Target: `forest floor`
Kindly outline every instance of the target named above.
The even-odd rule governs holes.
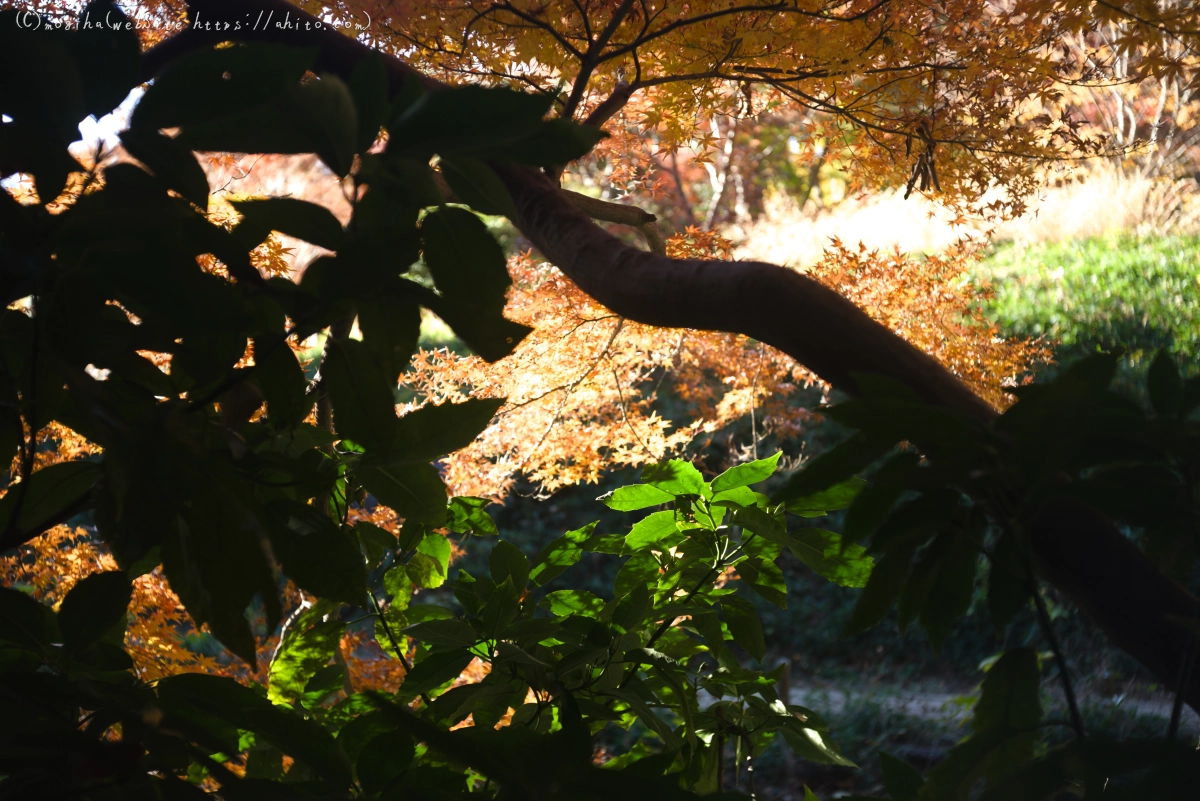
[[[809,708],[828,718],[837,718],[865,700],[877,704],[887,712],[899,712],[915,718],[940,721],[951,724],[963,723],[969,718],[978,694],[976,689],[956,693],[949,687],[876,686],[867,692],[856,692],[852,690],[794,687],[790,695],[790,703]],[[1139,693],[1108,696],[1085,692],[1080,694],[1080,704],[1099,710],[1109,709],[1168,720],[1172,711],[1173,697],[1170,693],[1154,692],[1141,688]],[[1181,723],[1182,729],[1200,729],[1200,714],[1184,705]],[[1047,706],[1051,708],[1067,707],[1061,691],[1050,691]]]
[[[798,760],[773,747],[760,761],[761,801],[802,801],[806,785],[824,800],[846,796],[885,795],[880,779],[880,751],[903,759],[924,772],[941,761],[958,742],[970,734],[970,720],[978,694],[978,686],[956,686],[936,680],[902,683],[871,682],[862,690],[818,686],[800,679],[790,692],[791,703],[809,708],[829,721],[831,736],[845,755],[860,765],[858,769],[818,765]],[[1172,696],[1153,687],[1132,685],[1117,696],[1094,692],[1086,683],[1078,689],[1081,712],[1090,736],[1131,739],[1165,735],[1172,706]],[[1065,721],[1069,718],[1061,688],[1047,684],[1042,699],[1047,719]],[[1179,734],[1194,741],[1200,738],[1200,715],[1185,706]],[[1073,736],[1068,726],[1049,728],[1049,741],[1062,742]]]

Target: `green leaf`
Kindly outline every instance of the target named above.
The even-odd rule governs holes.
[[[797,718],[792,718],[781,731],[785,740],[800,758],[820,764],[839,765],[849,767],[857,767],[853,762],[846,758],[834,744],[826,739],[822,733],[814,729],[806,728]]]
[[[512,585],[519,593],[523,591],[528,583],[531,571],[528,558],[515,546],[504,540],[496,541],[489,557],[489,566],[492,580],[498,585],[510,578]]]
[[[506,187],[493,170],[481,160],[467,156],[443,157],[438,165],[447,182],[460,202],[481,213],[512,218],[516,215],[515,207]]]
[[[485,508],[493,503],[490,499],[465,496],[458,496],[451,499],[448,506],[448,513],[449,517],[446,527],[453,532],[463,534],[470,533],[476,536],[498,536],[499,532],[495,522],[487,512]]]
[[[1042,711],[1039,695],[1040,687],[1040,670],[1034,649],[1022,648],[1006,652],[989,670],[983,682],[980,700],[976,705],[972,725],[974,732],[1002,731],[1012,735],[988,756],[984,771],[989,786],[993,786],[999,779],[1030,761],[1037,736],[1036,728],[1041,721]]]
[[[782,609],[786,609],[787,586],[782,571],[773,561],[757,557],[751,557],[739,563],[737,567],[739,574],[749,587],[766,600]]]
[[[200,208],[206,210],[208,206],[209,187],[205,173],[192,151],[169,137],[157,132],[132,129],[120,133],[122,146],[166,185]]]
[[[735,507],[732,522],[772,542],[783,544],[788,544],[789,542],[784,525],[773,516],[757,506]]]
[[[380,372],[378,365],[362,342],[353,340],[328,342],[321,368],[333,402],[334,418],[338,435],[366,446],[369,450],[378,449],[386,450],[392,443],[397,422],[392,388]]]
[[[282,707],[276,706],[250,688],[241,685],[233,679],[197,673],[185,673],[160,679],[156,685],[159,704],[164,712],[179,724],[186,723],[191,730],[198,726],[203,730],[223,721],[233,740],[222,747],[228,753],[236,753],[238,749],[237,729],[252,731],[260,742],[265,741],[313,769],[320,776],[339,788],[348,788],[352,782],[350,765],[330,734],[314,720],[306,719]]]
[[[765,640],[760,620],[752,603],[736,595],[721,597],[721,608],[724,619],[734,640],[754,659],[761,661],[765,655]]]
[[[510,624],[514,621],[519,613],[519,591],[515,588],[511,575],[497,584],[484,603],[480,612],[485,636],[491,639],[502,637]]]
[[[916,545],[889,551],[875,565],[863,591],[859,596],[845,630],[845,636],[851,636],[865,631],[883,619],[888,610],[899,595],[909,571],[910,564]]]
[[[446,403],[438,405],[427,405],[406,414],[398,420],[393,448],[397,462],[428,462],[470,445],[487,427],[496,413],[504,403],[504,399],[473,399],[459,403]]]
[[[464,621],[453,619],[437,619],[416,624],[407,628],[404,633],[429,645],[434,652],[473,647],[480,639],[474,628]]]
[[[356,762],[356,773],[363,788],[369,794],[381,792],[397,780],[411,765],[416,752],[412,737],[406,731],[394,730],[376,736],[362,750]]]
[[[862,488],[847,509],[842,532],[846,540],[852,542],[861,542],[871,537],[884,521],[914,475],[921,461],[919,455],[905,452],[895,455],[880,468],[869,485]]]
[[[640,476],[644,483],[675,496],[684,495],[693,495],[700,496],[704,494],[704,481],[702,475],[690,462],[674,459],[667,462],[644,467]]]
[[[387,553],[397,548],[397,537],[389,531],[366,521],[357,521],[352,529],[366,555],[366,565],[368,569],[373,569],[379,566]]]
[[[430,589],[440,586],[445,582],[448,572],[448,565],[451,552],[450,542],[445,536],[432,532],[427,532],[417,546],[417,552],[407,565],[407,573],[414,583],[423,588]]]
[[[609,689],[604,691],[604,694],[617,698],[627,703],[636,716],[649,728],[657,734],[663,742],[663,747],[668,751],[675,751],[680,747],[680,743],[671,726],[658,716],[651,707],[631,689]]]
[[[0,532],[11,528],[21,532],[37,532],[54,521],[65,512],[77,507],[81,512],[92,489],[103,474],[101,466],[95,462],[85,461],[73,461],[47,466],[33,473],[26,489],[22,490],[19,484],[9,486],[8,492],[0,501]],[[20,512],[14,526],[11,518],[18,505]]]
[[[448,538],[442,535],[434,532],[427,532],[417,546],[418,553],[425,554],[436,560],[444,576],[448,570],[448,566],[452,548]]]
[[[221,462],[209,459],[202,463],[193,463],[185,474],[191,504],[177,511],[177,518],[157,520],[162,532],[161,554],[164,573],[196,624],[208,623],[214,636],[253,667],[256,663],[256,644],[244,611],[258,596],[266,607],[268,626],[273,628],[279,616],[278,588],[262,545],[262,522],[241,493],[235,479]]]
[[[419,338],[421,319],[420,307],[413,298],[385,282],[382,286],[375,286],[367,296],[357,298],[357,320],[363,335],[363,343],[379,364],[385,381],[397,380],[410,363]]]
[[[470,650],[461,650],[431,653],[413,667],[406,676],[399,692],[399,697],[410,698],[430,691],[458,677],[475,656]]]
[[[58,619],[59,628],[67,645],[76,650],[83,648],[100,639],[110,630],[118,626],[123,630],[132,591],[131,581],[123,571],[111,571],[92,574],[79,581],[65,597],[59,610]]]
[[[894,801],[915,801],[920,790],[924,783],[924,779],[918,771],[906,762],[881,751],[880,755],[882,776],[886,788]]]
[[[502,314],[506,301],[506,292],[511,283],[504,254],[496,240],[477,216],[463,209],[444,207],[426,215],[421,224],[423,257],[443,298],[444,304],[430,307],[476,352],[489,362],[509,354],[528,329],[505,319]]]
[[[258,200],[236,200],[230,201],[242,218],[233,231],[234,236],[249,250],[262,243],[272,231],[295,237],[332,251],[340,251],[345,245],[345,233],[340,222],[326,207],[293,198],[270,198]]]
[[[363,605],[366,582],[366,570],[360,548],[341,528],[314,506],[294,501],[277,501],[268,505],[267,510],[273,551],[284,571],[301,588],[319,597],[359,605]]]
[[[542,586],[548,583],[570,567],[577,563],[582,556],[582,543],[590,537],[596,526],[598,520],[582,528],[568,533],[552,541],[539,553],[530,566],[529,581],[534,586]]]
[[[987,603],[989,614],[997,633],[1002,633],[1014,616],[1030,603],[1031,595],[1025,583],[1026,572],[1019,551],[1015,535],[1011,531],[1003,533],[996,545],[988,574]]]
[[[559,590],[547,594],[538,605],[554,615],[560,617],[578,614],[587,617],[597,618],[605,606],[604,601],[593,594],[584,590]]]
[[[711,504],[715,506],[728,506],[735,504],[745,507],[762,507],[770,505],[770,499],[765,495],[756,492],[746,487],[739,487],[714,493]]]
[[[410,579],[418,586],[425,589],[432,589],[440,586],[445,582],[446,577],[440,564],[436,559],[427,555],[418,553],[411,558],[405,569]]]
[[[312,132],[312,137],[316,144],[315,151],[321,159],[334,173],[343,178],[350,173],[354,155],[358,149],[358,126],[357,111],[351,91],[338,76],[327,73],[320,73],[317,80],[308,80],[289,88],[288,96],[307,116],[304,127]]]
[[[134,25],[115,2],[91,2],[85,7],[84,14],[92,20],[104,20],[104,24],[80,28],[69,37],[68,44],[75,61],[79,64],[83,93],[84,113],[100,119],[117,107],[140,81],[140,45]]]
[[[298,700],[299,704],[307,709],[313,710],[317,708],[331,696],[346,689],[346,667],[335,664],[319,669],[305,685],[303,693]]]
[[[1157,417],[1173,417],[1179,415],[1183,394],[1183,384],[1177,367],[1167,350],[1164,348],[1159,351],[1148,372],[1147,385],[1149,395]]]
[[[355,143],[355,152],[360,154],[368,151],[377,139],[389,112],[387,74],[382,55],[377,51],[371,51],[357,63],[351,76],[349,87],[357,113],[357,137]]]
[[[778,452],[771,457],[738,465],[726,471],[714,478],[711,484],[711,489],[714,494],[757,483],[762,481],[774,474],[782,452]]]
[[[619,511],[633,511],[674,501],[674,495],[647,484],[637,484],[619,488],[596,499],[610,508]]]
[[[868,482],[860,478],[852,476],[829,488],[809,495],[790,500],[786,507],[789,512],[802,516],[819,516],[849,507]]]
[[[802,528],[788,535],[788,546],[794,555],[812,569],[837,585],[851,587],[863,587],[867,584],[875,561],[866,555],[864,547],[854,544],[843,546],[840,535],[826,530],[814,528]]]
[[[392,604],[374,619],[373,630],[375,639],[380,648],[391,658],[399,660],[403,649],[407,647],[407,641],[401,633],[403,629],[407,628],[410,624],[404,605]],[[407,577],[406,568],[400,567],[395,571],[405,576],[404,581],[410,588],[411,593],[412,582]]]
[[[973,592],[978,560],[978,552],[966,536],[954,536],[943,557],[932,562],[930,568],[932,573],[927,596],[920,612],[919,619],[928,636],[935,653],[939,653],[942,644],[950,635],[954,625],[969,609]],[[914,569],[912,581],[917,581],[922,571],[922,561]],[[934,553],[937,542],[928,553]]]
[[[315,58],[316,49],[303,49],[282,45],[256,44],[222,48],[206,48],[193,51],[168,62],[134,108],[129,127],[156,131],[163,128],[184,127],[251,110],[279,96],[288,87],[298,83]]]
[[[630,532],[625,538],[625,543],[628,548],[634,551],[655,546],[668,537],[678,533],[675,510],[667,510],[653,513],[644,518],[633,526]]]
[[[0,586],[0,641],[11,643],[47,654],[51,648],[50,643],[57,639],[54,612],[48,607],[43,605],[24,593],[12,588]]]
[[[587,155],[598,141],[606,137],[606,133],[599,128],[558,119],[552,119],[545,122],[531,134],[513,143],[495,149],[494,156],[537,166],[548,167],[565,164]]]
[[[651,597],[645,583],[639,582],[619,600],[613,612],[611,620],[612,625],[622,631],[634,630],[642,624],[651,608]]]
[[[658,561],[651,552],[641,552],[635,554],[620,568],[614,581],[613,590],[616,597],[620,598],[634,590],[639,586],[645,587],[649,583],[656,581],[660,573],[660,566]]]
[[[427,159],[435,153],[487,157],[503,145],[520,141],[537,131],[552,102],[551,97],[526,94],[506,89],[467,86],[451,90],[427,93],[406,107],[400,115],[389,124],[388,155]]]
[[[817,493],[837,487],[890,450],[894,443],[882,438],[875,437],[859,432],[825,453],[808,462],[804,468],[792,476],[785,485],[772,496],[775,502],[784,502],[809,498]],[[810,500],[805,500],[804,504],[811,507],[815,504]],[[847,506],[853,498],[846,498]],[[826,508],[819,511],[830,511]]]
[[[377,500],[396,511],[406,521],[422,522],[434,527],[442,525],[446,515],[446,488],[436,468],[428,463],[400,466],[364,466],[358,472],[357,477],[362,484]]]
[[[320,619],[329,613],[329,605],[317,605],[299,617],[289,629],[270,665],[268,677],[268,698],[274,703],[293,703],[303,692],[310,679],[333,658],[345,629],[345,624],[334,616],[323,623]]]
[[[312,400],[306,397],[307,383],[304,373],[293,351],[286,343],[266,341],[257,337],[254,342],[255,369],[250,378],[262,391],[267,401],[269,421],[281,428],[293,428],[304,421],[312,407]]]
[[[407,609],[413,594],[413,584],[403,567],[399,565],[395,565],[384,574],[384,590],[391,598],[389,608],[401,612]]]

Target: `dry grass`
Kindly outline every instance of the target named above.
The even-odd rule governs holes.
[[[855,248],[860,242],[871,249],[888,250],[898,246],[903,252],[931,254],[945,251],[963,236],[975,233],[970,227],[950,225],[949,214],[924,198],[914,197],[904,202],[900,193],[889,192],[858,199],[846,199],[830,209],[813,214],[811,203],[803,212],[791,197],[776,195],[767,201],[765,214],[739,230],[727,232],[739,244],[734,255],[740,259],[752,259],[803,269],[810,267],[820,261],[831,240],[836,238]]]
[[[1127,173],[1105,164],[1097,164],[1074,180],[1047,188],[1025,216],[993,227],[976,220],[964,225],[951,225],[951,215],[924,197],[912,196],[906,201],[899,192],[882,193],[863,199],[848,199],[827,210],[800,209],[789,197],[775,197],[768,202],[766,214],[748,225],[728,232],[739,244],[735,254],[738,258],[760,260],[804,269],[818,262],[834,236],[852,247],[861,243],[872,249],[889,250],[897,246],[904,252],[929,254],[943,251],[964,236],[979,237],[991,234],[993,241],[1024,245],[1054,243],[1126,232],[1142,236],[1200,232],[1200,188],[1194,178],[1171,181]]]

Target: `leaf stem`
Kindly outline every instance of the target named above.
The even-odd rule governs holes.
[[[1197,631],[1194,629],[1190,632],[1177,683],[1167,736],[1168,741],[1173,741],[1177,736],[1180,724],[1185,693],[1190,684],[1196,661],[1200,643]]]
[[[1069,708],[1072,726],[1075,731],[1077,740],[1082,743],[1085,739],[1085,731],[1082,718],[1063,652],[1043,598],[1035,580],[1032,593],[1038,613],[1039,622],[1044,634],[1050,644],[1057,665]]]
[[[378,621],[382,626],[388,640],[398,657],[405,670],[406,679],[412,668],[411,664],[400,647],[396,638],[393,634],[383,614],[376,597],[373,591],[369,590],[368,594],[370,598],[376,614],[378,615]],[[419,695],[427,707],[432,703],[427,693],[423,692]]]

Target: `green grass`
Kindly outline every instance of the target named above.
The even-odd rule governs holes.
[[[1126,348],[1135,367],[1148,360],[1162,346],[1174,352],[1182,365],[1196,362],[1200,347],[1200,236],[1141,238],[1124,235],[1026,247],[1003,244],[982,264],[982,275],[992,282],[997,293],[989,311],[1007,334],[1041,336],[1060,341],[1059,358],[1065,360],[1099,349]]]

